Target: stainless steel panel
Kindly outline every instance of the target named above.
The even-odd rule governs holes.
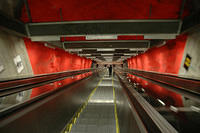
[[[117,109],[118,117],[119,121],[120,133],[145,133],[146,131],[146,129],[141,127],[145,126],[141,124],[141,122],[140,118],[138,118],[136,111],[133,109],[132,109],[126,94],[125,93],[117,78],[115,78],[114,82],[113,82],[115,90],[116,96]]]
[[[76,111],[87,98],[88,96],[91,92],[93,88],[95,88],[100,78],[101,77],[95,76],[91,77],[91,78],[83,80],[78,83],[65,87],[60,91],[53,95],[48,97],[41,101],[39,101],[29,106],[22,110],[19,110],[18,112],[6,117],[0,119],[0,132],[3,133],[14,133],[12,132],[19,133],[57,133],[61,131],[64,127],[66,123],[68,123]]]

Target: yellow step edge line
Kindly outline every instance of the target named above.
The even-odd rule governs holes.
[[[114,105],[115,121],[116,121],[116,133],[120,133],[119,126],[118,118],[117,111],[116,97],[115,92],[114,83],[114,79],[112,75],[112,83],[113,91]]]
[[[79,110],[78,108],[78,112],[74,113],[78,115],[73,116],[72,120],[68,123],[64,131],[62,132],[65,133],[70,133],[72,128],[73,124],[75,124],[81,113],[85,108],[87,105],[90,99],[95,92],[97,88],[98,88],[104,77],[104,75],[100,80],[97,85],[92,91],[85,102],[83,104]]]

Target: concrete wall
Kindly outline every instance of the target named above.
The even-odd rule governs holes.
[[[32,76],[33,74],[31,66],[27,52],[23,39],[10,35],[5,32],[0,31],[0,67],[4,66],[3,67],[4,69],[0,73],[0,81],[3,80],[13,78],[17,78],[27,76]],[[4,106],[9,106],[16,103],[23,101],[29,98],[31,90],[18,94],[16,94],[2,98],[0,98],[0,103],[0,108],[4,108]],[[17,68],[13,60],[18,54],[21,58],[24,69],[19,73],[17,72]]]
[[[195,32],[197,33],[194,33],[188,36],[187,43],[186,41],[186,46],[185,48],[183,57],[181,65],[179,72],[179,73],[180,76],[184,76],[196,78],[200,79],[200,32]],[[191,59],[190,66],[189,65],[188,70],[184,67],[185,61],[187,55],[190,55],[188,56],[192,58]]]
[[[33,74],[31,66],[28,55],[26,49],[23,39],[21,39],[17,37],[10,35],[4,32],[0,31],[0,65],[3,66],[4,70],[1,72],[0,73],[0,80],[10,78],[15,78],[23,76],[32,76]],[[19,73],[17,72],[17,68],[14,62],[14,58],[19,55],[21,57],[23,66],[24,68],[21,73]]]
[[[17,5],[19,1],[20,0],[0,0],[0,10],[4,12],[6,14],[10,16],[14,17],[14,12]]]
[[[184,53],[182,60],[181,66],[179,72],[179,76],[182,76],[196,79],[200,79],[200,37],[200,31],[198,32],[193,33],[189,35],[188,36],[188,37],[185,48]],[[193,105],[198,107],[200,106],[199,103],[196,102],[192,100],[185,98],[183,98],[183,102],[184,106],[189,106]],[[188,56],[191,58],[189,68],[188,66],[188,71],[184,66],[186,59],[187,55]]]

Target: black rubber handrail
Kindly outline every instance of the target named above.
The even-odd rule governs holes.
[[[140,78],[146,80],[163,87],[167,89],[171,90],[183,95],[196,101],[200,101],[200,80],[198,79],[189,78],[185,77],[181,77],[173,75],[168,74],[164,74],[153,72],[144,71],[132,69],[124,69],[120,71],[122,71],[130,74]]]
[[[53,95],[54,95],[58,92],[64,89],[66,89],[71,86],[78,83],[87,81],[88,80],[92,78],[92,75],[96,76],[95,75],[97,74],[98,70],[94,71],[96,72],[93,72],[91,76],[85,77],[81,79],[66,85],[66,86],[59,87],[56,89],[43,93],[35,97],[19,103],[15,104],[1,110],[0,111],[0,121],[1,123],[1,118],[3,118],[10,115],[10,114],[15,113],[17,112],[15,111],[22,110],[27,106],[30,106],[35,103],[38,102],[42,101],[47,97]]]
[[[94,72],[99,70],[96,69],[87,69],[83,70],[69,71],[63,72],[50,74],[37,76],[20,79],[13,80],[1,81],[0,82],[0,97],[6,96],[9,95],[26,90],[27,90],[44,85],[57,81],[65,79],[65,78],[74,76],[90,72]]]
[[[128,81],[123,76],[118,73],[117,74],[117,78],[118,76],[119,80],[131,102],[136,110],[139,116],[143,122],[146,128],[149,133],[177,133],[177,130],[164,119],[149,103],[135,90],[130,86],[129,85]]]

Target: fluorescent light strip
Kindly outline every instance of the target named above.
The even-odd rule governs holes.
[[[97,51],[115,51],[115,49],[97,49]]]
[[[83,50],[81,49],[65,49],[65,51],[76,52],[81,52]]]
[[[178,108],[174,107],[175,106],[170,106],[170,110],[177,113],[178,112]]]
[[[135,54],[124,54],[124,56],[133,56],[137,54]]]
[[[128,50],[133,51],[145,51],[149,48],[131,48]]]
[[[193,106],[191,106],[191,109],[196,112],[200,112],[200,108]]]
[[[162,100],[158,99],[157,99],[164,107],[166,105]]]
[[[91,56],[91,54],[79,54],[79,56]]]
[[[116,35],[87,35],[86,38],[86,40],[100,40],[109,39],[113,39],[117,40],[118,36]]]

